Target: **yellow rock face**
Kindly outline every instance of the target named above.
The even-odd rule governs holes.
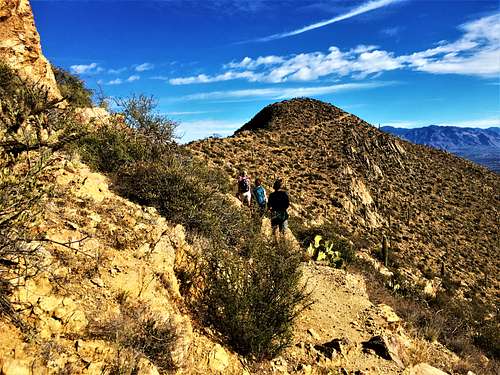
[[[32,12],[29,2],[26,0],[0,0],[0,60],[4,61],[22,76],[41,83],[49,88],[50,94],[54,97],[61,97],[51,68],[49,63],[42,53],[39,34],[36,29]]]

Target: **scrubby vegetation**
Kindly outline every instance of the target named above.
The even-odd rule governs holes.
[[[54,74],[58,88],[61,94],[69,103],[75,107],[90,107],[93,105],[92,100],[93,91],[85,87],[84,83],[81,79],[62,68],[52,65],[52,70]]]
[[[105,320],[96,320],[91,323],[88,329],[88,336],[93,339],[102,339],[116,344],[117,350],[115,361],[108,365],[108,370],[112,373],[120,374],[129,373],[136,373],[139,359],[143,356],[162,370],[172,370],[173,366],[171,355],[176,338],[175,330],[171,322],[158,314],[151,311],[143,305],[132,305],[124,301],[120,306],[120,313]]]
[[[212,168],[198,161],[185,149],[175,143],[175,123],[162,116],[155,114],[155,101],[145,95],[117,101],[122,110],[113,121],[103,125],[76,143],[77,148],[85,161],[97,170],[108,173],[113,180],[116,191],[135,202],[154,207],[171,222],[183,224],[188,231],[188,237],[203,244],[200,254],[192,260],[197,265],[189,272],[182,271],[179,275],[182,290],[188,290],[187,285],[197,285],[196,298],[190,300],[190,306],[193,313],[200,321],[216,328],[226,342],[238,352],[258,359],[275,355],[290,343],[292,325],[299,311],[307,302],[306,293],[300,285],[300,256],[285,243],[274,244],[261,237],[259,227],[249,213],[237,207],[227,194],[230,190],[230,179],[223,171]]]
[[[347,237],[347,233],[337,226],[330,222],[326,222],[322,225],[310,227],[305,226],[299,220],[295,219],[291,224],[291,228],[295,235],[310,258],[316,261],[326,260],[332,267],[340,268],[352,262],[355,254],[354,245]]]
[[[60,100],[50,98],[48,89],[36,83],[21,78],[6,65],[0,64],[0,249],[0,313],[8,316],[19,326],[21,324],[7,298],[11,285],[8,280],[15,275],[22,275],[24,280],[38,272],[39,247],[33,241],[39,236],[31,230],[38,217],[37,213],[41,210],[40,203],[49,188],[42,185],[41,178],[52,161],[52,153],[69,142],[79,138],[82,134],[81,126],[77,123],[72,108],[59,106]]]
[[[252,355],[258,358],[274,356],[290,343],[293,322],[299,312],[297,306],[306,307],[307,297],[304,289],[298,288],[300,276],[298,268],[301,260],[300,253],[292,250],[290,244],[284,241],[274,245],[254,235],[246,244],[248,257],[241,257],[236,254],[220,250],[209,252],[205,259],[205,279],[207,283],[203,296],[198,305],[204,319],[216,327],[237,351],[246,355]]]

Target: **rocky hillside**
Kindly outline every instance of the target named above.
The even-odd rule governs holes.
[[[465,128],[449,126],[442,126],[432,125],[427,127],[408,129],[398,128],[387,126],[380,129],[384,131],[397,136],[403,139],[414,143],[431,146],[440,149],[445,150],[485,166],[498,173],[500,172],[500,128],[478,129],[480,128]]]
[[[500,264],[498,259],[500,188],[500,176],[473,163],[438,150],[404,141],[381,131],[359,118],[332,105],[311,99],[294,99],[267,106],[232,136],[226,139],[208,139],[190,144],[191,149],[210,162],[224,167],[235,176],[240,168],[245,168],[252,177],[261,177],[268,189],[276,178],[284,179],[293,202],[294,216],[304,219],[307,225],[315,225],[327,220],[337,224],[339,232],[348,236],[360,247],[369,247],[373,253],[379,248],[383,234],[389,238],[391,250],[391,263],[407,270],[409,275],[424,277],[430,281],[444,272],[459,289],[459,294],[468,298],[476,297],[488,302],[498,303],[498,289],[500,284],[497,274]]]
[[[61,156],[44,178],[44,183],[52,188],[51,196],[46,199],[44,214],[32,223],[32,233],[44,233],[44,242],[33,243],[39,254],[39,263],[31,265],[27,272],[36,277],[11,276],[11,283],[15,287],[10,298],[22,324],[31,327],[31,340],[26,341],[26,327],[23,334],[5,316],[0,321],[0,375],[35,374],[105,374],[134,372],[145,375],[176,368],[176,373],[214,373],[225,371],[241,373],[243,369],[238,358],[228,352],[215,342],[193,329],[191,319],[182,309],[181,297],[174,269],[175,260],[190,248],[184,237],[184,229],[180,226],[170,226],[153,208],[141,207],[119,197],[109,190],[106,177],[92,172],[80,163]]]
[[[40,37],[36,29],[32,12],[31,7],[28,0],[2,0],[0,3],[0,59],[18,72],[22,76],[41,83],[50,89],[50,93],[55,97],[61,97],[50,64],[42,53],[40,42]]]

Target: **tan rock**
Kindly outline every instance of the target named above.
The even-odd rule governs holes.
[[[63,298],[50,295],[50,296],[39,297],[38,303],[39,307],[44,311],[48,313],[52,313],[62,302]]]
[[[91,375],[101,375],[105,372],[103,371],[104,369],[105,363],[103,362],[93,362],[91,363],[90,363],[86,370],[86,374]]]
[[[392,323],[399,322],[400,320],[399,316],[397,315],[391,307],[385,304],[380,304],[377,306],[380,314],[388,323]]]
[[[321,336],[312,328],[309,328],[307,331],[311,336],[314,340],[320,341],[321,340]]]
[[[138,368],[137,375],[159,375],[159,372],[157,368],[151,362],[144,358],[141,358],[138,363],[137,368]]]
[[[190,319],[186,316],[176,314],[172,316],[172,323],[175,328],[175,332],[177,339],[173,346],[173,349],[171,353],[171,357],[174,367],[181,367],[185,364],[188,359],[189,354],[189,350],[193,341],[193,334],[192,325]]]
[[[209,358],[208,363],[209,367],[213,372],[218,373],[224,373],[225,369],[229,366],[229,361],[230,361],[229,357],[227,353],[221,345],[216,344],[209,354]]]
[[[412,367],[411,367],[408,374],[411,375],[447,375],[447,373],[436,368],[426,363],[421,363],[417,365]]]
[[[61,96],[56,83],[55,78],[49,63],[42,53],[40,42],[40,38],[35,26],[33,14],[28,0],[2,0],[0,3],[0,60],[4,61],[15,70],[24,78],[28,78],[35,82],[39,82],[44,85],[49,89],[50,94],[54,97],[60,98]]]
[[[3,375],[29,375],[31,374],[29,361],[26,359],[18,359],[4,358],[2,367],[0,373]]]
[[[88,324],[88,321],[84,312],[80,310],[75,310],[67,320],[67,322],[65,326],[67,332],[77,333],[83,331],[84,327],[85,329]]]

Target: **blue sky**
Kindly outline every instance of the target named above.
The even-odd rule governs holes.
[[[332,103],[374,124],[411,127],[433,124],[483,127],[500,126],[500,12],[498,0],[428,0],[306,0],[195,0],[133,1],[31,0],[32,6],[44,53],[52,63],[77,73],[93,90],[100,86],[107,96],[120,97],[142,93],[158,98],[160,112],[179,122],[179,134],[183,142],[216,134],[230,135],[267,104],[292,97],[308,96]]]

